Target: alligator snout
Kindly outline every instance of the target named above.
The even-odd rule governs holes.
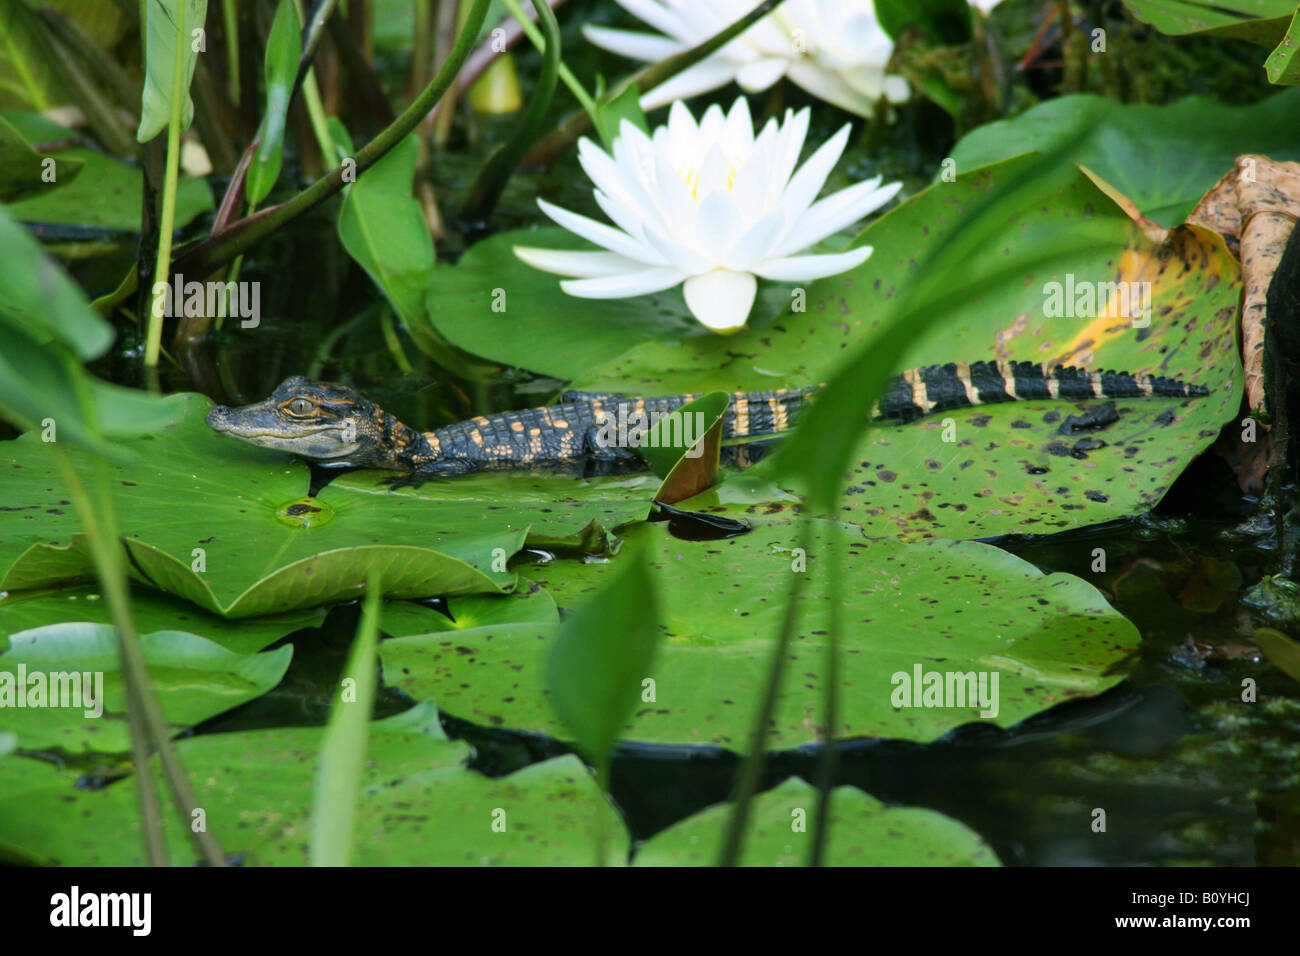
[[[221,432],[229,427],[229,410],[226,406],[218,405],[211,410],[205,418],[206,425]]]

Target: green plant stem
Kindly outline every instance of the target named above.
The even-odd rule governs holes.
[[[600,756],[596,769],[597,795],[597,812],[594,824],[596,854],[595,865],[602,868],[605,864],[609,837],[607,822],[608,804],[611,773],[611,754],[607,752]]]
[[[222,10],[227,60],[227,68],[230,86],[230,96],[232,102],[237,108],[240,104],[240,62],[238,28],[238,0],[223,0]]]
[[[190,274],[207,276],[281,227],[337,193],[343,186],[343,169],[340,165],[290,200],[238,221],[194,247],[178,261],[177,266]],[[486,15],[491,0],[476,0],[451,53],[431,82],[397,119],[360,150],[354,156],[358,176],[381,158],[416,127],[453,83],[471,49]]]
[[[584,111],[594,121],[598,104],[568,67],[562,63],[558,67],[559,78],[576,98]],[[502,0],[503,4],[519,24],[522,30],[536,49],[545,53],[546,42],[543,33],[524,12],[518,0]],[[554,21],[554,12],[550,11],[550,16]]]
[[[510,139],[495,150],[479,171],[460,211],[460,218],[466,223],[477,223],[485,221],[497,204],[508,182],[528,149],[541,131],[555,90],[558,70],[561,65],[561,47],[559,27],[554,13],[544,0],[532,0],[545,34],[544,57],[541,74],[526,111]]]
[[[444,61],[452,44],[452,39],[463,26],[468,11],[459,0],[436,0],[436,22],[434,38],[434,56],[440,62]],[[448,89],[446,97],[437,104],[438,109],[431,114],[433,143],[441,149],[449,141],[455,117],[455,112],[459,97],[459,86],[454,82]]]
[[[117,102],[133,113],[132,125],[138,125],[139,90],[122,67],[98,44],[83,32],[77,24],[56,10],[49,7],[40,7],[36,12],[37,16],[55,38],[81,59],[112,91]]]
[[[184,76],[184,52],[187,39],[185,23],[185,4],[181,3],[178,7],[168,130],[168,139],[157,262],[154,277],[155,289],[160,283],[166,285],[169,277],[179,163],[182,108],[185,98],[183,94]],[[150,311],[146,347],[145,366],[156,367],[161,347],[162,321],[157,299],[166,294],[165,290],[155,294],[154,307]]]
[[[433,53],[431,5],[429,0],[413,0],[413,38],[411,68],[411,89],[423,89],[427,83]]]
[[[395,328],[394,318],[391,310],[386,303],[381,307],[380,316],[381,331],[390,354],[395,364],[402,373],[409,375],[414,374],[414,369],[405,354]]]
[[[26,58],[16,43],[16,31],[0,29],[0,39],[4,44],[8,61],[19,78],[29,103],[36,111],[43,112],[49,109],[50,105],[42,89],[35,79],[35,75],[29,66]]]
[[[839,522],[833,518],[828,524],[826,556],[828,574],[827,637],[824,677],[822,749],[819,764],[819,793],[809,861],[810,866],[822,866],[830,827],[831,797],[838,765],[838,753],[835,743],[835,729],[838,723],[839,697],[839,638],[841,618],[843,555],[842,542],[843,530]]]
[[[166,853],[162,835],[160,810],[148,758],[150,739],[158,753],[165,774],[187,827],[197,802],[171,745],[170,732],[157,698],[149,682],[147,667],[130,610],[126,574],[104,460],[97,458],[93,499],[65,453],[53,442],[52,451],[86,533],[105,600],[116,629],[128,699],[128,712],[148,855],[152,865],[166,865]],[[210,866],[227,866],[227,862],[215,838],[205,831],[194,834],[201,851]],[[83,409],[90,399],[82,395]]]
[[[337,152],[330,132],[319,88],[311,62],[323,31],[324,18],[331,14],[336,4],[334,0],[321,5],[321,9],[315,11],[312,19],[308,21],[310,11],[304,10],[304,0],[296,0],[300,21],[304,22],[308,40],[301,52],[298,76],[301,83],[303,99],[317,144],[321,151],[324,166],[328,167],[337,161]]]
[[[88,493],[67,455],[55,442],[50,446],[62,479],[89,539],[100,585],[117,632],[119,655],[122,660],[127,696],[126,706],[141,814],[141,826],[145,839],[147,858],[151,866],[167,866],[167,856],[162,827],[160,804],[150,766],[150,731],[135,675],[128,663],[131,658],[128,646],[136,641],[134,627],[120,554],[106,546],[97,515],[108,513],[93,506]]]
[[[765,764],[765,743],[780,695],[780,689],[790,644],[799,615],[799,600],[809,572],[796,573],[787,596],[782,619],[768,669],[766,687],[750,735],[749,748],[731,798],[732,805],[719,866],[737,866],[743,847],[743,840],[751,809],[752,801],[762,777]],[[799,547],[806,557],[811,545],[813,524],[809,515],[805,512],[800,519]]]

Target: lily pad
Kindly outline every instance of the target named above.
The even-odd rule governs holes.
[[[60,748],[69,754],[83,751],[118,752],[130,749],[130,734],[125,711],[126,695],[115,629],[104,624],[72,623],[51,625],[10,635],[10,647],[0,657],[0,701],[9,693],[24,696],[26,707],[16,707],[16,698],[0,709],[0,722],[17,733],[23,749]],[[290,646],[262,654],[237,654],[199,635],[170,630],[141,635],[140,641],[151,679],[169,725],[178,732],[257,697],[274,687],[286,672],[293,652]],[[76,696],[62,696],[62,690],[75,686]],[[55,703],[54,684],[60,685],[59,703]],[[34,695],[37,687],[43,688],[39,706]],[[95,697],[92,703],[84,698],[87,691]]]
[[[844,603],[841,672],[845,682],[838,738],[889,737],[928,741],[972,720],[1007,727],[1062,700],[1099,693],[1122,680],[1112,669],[1137,645],[1138,633],[1091,585],[1067,574],[1042,575],[1034,566],[991,546],[970,542],[937,541],[914,544],[854,539],[843,559],[852,590]],[[822,687],[826,552],[824,525],[819,521],[813,550],[795,555],[796,535],[789,523],[760,523],[747,535],[714,542],[683,542],[669,536],[662,524],[638,525],[628,532],[629,545],[646,544],[660,602],[664,637],[649,676],[655,681],[655,701],[642,704],[622,732],[623,739],[662,744],[709,744],[741,749],[762,689],[786,590],[802,565],[812,577],[806,586],[784,694],[770,737],[773,748],[792,748],[817,741]],[[418,698],[436,694],[444,711],[478,723],[566,736],[546,697],[541,674],[558,629],[554,624],[532,621],[390,639],[380,644],[386,682]],[[984,674],[987,690],[997,678],[997,710],[950,698],[951,706],[895,706],[895,690],[914,681],[919,667],[922,687],[931,675]],[[545,587],[562,609],[580,608],[603,583],[609,565],[561,561],[522,570]]]
[[[222,648],[237,654],[253,654],[298,629],[318,627],[324,618],[324,609],[317,608],[233,621],[205,612],[185,601],[148,589],[134,588],[131,598],[131,610],[137,631],[143,633],[172,629],[201,634]],[[110,614],[97,586],[74,586],[64,588],[17,592],[0,599],[0,636],[54,624],[80,622],[110,625]]]
[[[959,822],[936,811],[921,808],[887,807],[857,788],[842,786],[831,791],[831,820],[825,863],[832,866],[999,866],[998,858],[978,834]],[[807,864],[818,797],[817,790],[798,778],[792,778],[755,798],[740,863],[749,866],[799,866]],[[636,866],[716,866],[731,811],[730,804],[713,806],[653,836],[638,851],[633,862]]]
[[[1268,44],[1276,43],[1284,33],[1295,7],[1292,0],[1124,0],[1125,4],[1138,20],[1156,27],[1160,32],[1171,35],[1216,34]]]
[[[418,502],[437,509],[437,513],[460,512],[478,515],[482,524],[498,523],[501,528],[527,529],[536,535],[565,536],[576,534],[594,519],[608,529],[646,516],[661,479],[648,472],[606,476],[580,477],[574,474],[519,471],[475,474],[434,479],[417,486],[390,490],[382,473],[362,471],[339,478],[329,486],[367,495],[384,496],[394,500]]]
[[[141,175],[139,168],[85,146],[68,146],[41,153],[56,159],[60,186],[9,204],[5,207],[16,218],[24,222],[139,232],[142,197]],[[36,144],[73,142],[79,134],[36,114],[6,111],[4,118],[30,142]],[[178,181],[175,220],[176,227],[181,228],[214,207],[211,190],[204,179],[184,177]],[[79,173],[73,178],[72,171],[79,167]]]
[[[134,576],[154,587],[178,595],[228,618],[292,610],[355,597],[363,591],[368,568],[380,568],[387,597],[404,597],[501,591],[514,582],[503,561],[521,547],[525,529],[510,530],[476,504],[442,508],[376,489],[368,493],[342,484],[327,486],[317,498],[308,499],[309,470],[284,454],[266,451],[219,436],[203,423],[211,402],[199,395],[179,394],[165,400],[181,408],[181,420],[153,435],[122,443],[139,454],[138,461],[110,466],[110,480]],[[90,566],[85,544],[54,467],[36,435],[28,433],[0,446],[0,465],[6,472],[7,506],[0,514],[0,587],[10,590],[41,587],[88,574]],[[71,450],[69,455],[83,475],[90,466],[89,456]]]
[[[1135,203],[1147,217],[1167,227],[1182,223],[1200,200],[1234,165],[1235,157],[1247,153],[1265,154],[1276,160],[1300,160],[1300,148],[1291,132],[1291,119],[1300,107],[1300,91],[1286,91],[1247,106],[1229,106],[1203,96],[1192,96],[1167,105],[1125,104],[1087,93],[1050,99],[1011,119],[985,124],[968,133],[953,149],[952,157],[958,170],[969,170],[1034,150],[1046,153],[1062,143],[1073,143],[1072,159],[1093,171]]]
[[[61,171],[56,160],[54,176],[62,175],[62,180],[56,179],[53,184],[47,182],[44,176],[45,168],[42,159],[11,124],[0,117],[0,201],[12,202],[23,196],[42,191],[75,178],[81,167],[81,163],[74,161],[66,161]]]
[[[521,579],[521,587],[510,594],[497,596],[473,595],[450,598],[446,604],[446,613],[415,602],[384,602],[380,628],[384,634],[394,638],[420,634],[460,632],[511,624],[554,624],[558,622],[558,613],[553,599],[537,584]]]
[[[470,746],[445,739],[432,702],[372,724],[358,812],[355,865],[568,865],[593,863],[596,813],[604,814],[609,839],[606,863],[620,863],[628,857],[629,837],[615,810],[602,798],[584,765],[573,755],[550,760],[495,780],[464,768]],[[240,854],[249,865],[304,865],[307,861],[306,834],[321,728],[296,728],[194,737],[177,742],[177,754],[189,773],[210,828],[228,853]],[[25,861],[71,865],[141,865],[144,861],[133,785],[126,779],[94,792],[75,788],[73,776],[33,760],[11,757],[0,760],[0,851]],[[169,847],[178,859],[191,850],[186,835],[170,814],[165,817]]]
[[[560,228],[546,228],[501,233],[473,246],[454,268],[438,269],[428,287],[428,312],[434,325],[449,341],[475,355],[566,380],[579,376],[590,367],[610,360],[646,341],[717,337],[691,317],[680,289],[629,299],[593,300],[570,297],[559,288],[560,277],[526,266],[512,251],[515,245],[557,249],[597,248]],[[788,289],[769,287],[762,290],[754,315],[773,315],[791,300]]]
[[[904,364],[914,366],[962,361],[1027,361],[1160,374],[1206,387],[1210,395],[1188,400],[1160,398],[1117,401],[1116,420],[1072,429],[1068,420],[1105,403],[1016,402],[950,411],[904,426],[884,426],[865,434],[842,517],[858,522],[873,535],[986,537],[1010,533],[1048,533],[1140,513],[1153,507],[1191,459],[1211,444],[1240,405],[1243,376],[1235,338],[1240,282],[1238,265],[1216,234],[1196,227],[1179,227],[1163,242],[1154,242],[1091,180],[1079,173],[1068,189],[1039,197],[1008,221],[982,224],[989,241],[969,260],[959,281],[973,292],[937,329],[914,343]],[[919,281],[916,305],[951,295],[953,276],[915,276],[915,254],[956,222],[993,184],[1026,168],[1031,159],[1019,157],[933,186],[871,224],[860,237],[877,251],[858,270],[809,285],[806,312],[785,314],[772,324],[720,339],[645,344],[579,378],[577,388],[652,394],[797,386],[824,381],[849,352],[876,337],[902,282]],[[1107,308],[1078,310],[1080,290],[1118,281],[1149,299],[1150,316],[1133,321]],[[1015,261],[1024,262],[1023,278],[1011,284],[990,280]],[[1056,289],[1073,304],[1059,318],[1044,315]]]

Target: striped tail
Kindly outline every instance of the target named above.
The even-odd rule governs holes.
[[[892,378],[871,413],[874,420],[910,421],[938,412],[966,407],[1012,401],[1079,401],[1097,398],[1198,397],[1207,395],[1209,389],[1170,378],[1120,371],[1097,371],[1057,365],[1052,367],[1032,362],[980,362],[924,366],[909,370]]]
[[[731,393],[723,424],[723,440],[781,434],[791,429],[803,407],[807,405],[820,386]],[[638,398],[613,394],[570,391],[561,395],[560,402],[598,402],[611,410],[624,403],[630,412],[658,416],[667,414],[701,397],[704,393]]]

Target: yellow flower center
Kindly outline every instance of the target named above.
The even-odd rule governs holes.
[[[693,199],[699,201],[700,170],[694,163],[688,163],[677,172],[690,192]],[[744,158],[734,157],[727,162],[725,191],[730,192],[734,187],[740,171],[744,165]]]

